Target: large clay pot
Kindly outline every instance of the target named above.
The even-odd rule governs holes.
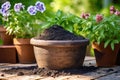
[[[105,49],[104,47],[104,43],[99,44],[99,45],[95,42],[93,42],[92,45],[92,47],[94,50],[96,60],[97,66],[104,67],[110,67],[115,66],[116,61],[118,52],[120,47],[120,44],[115,44],[115,46],[114,50],[112,50],[110,45],[108,45]]]
[[[34,47],[34,51],[37,63],[39,68],[43,68],[56,69],[73,68],[75,68],[79,67],[83,65],[84,57],[85,59],[86,48],[89,43],[89,41],[87,39],[83,40],[37,40],[33,38],[31,39],[31,43]]]
[[[3,45],[13,45],[13,36],[9,35],[6,34],[6,29],[2,26],[0,26],[0,38],[2,39],[3,43]]]
[[[20,39],[14,38],[13,41],[15,46],[17,50],[18,55],[18,59],[20,63],[35,63],[35,58],[34,54],[33,47],[30,43],[30,39]]]

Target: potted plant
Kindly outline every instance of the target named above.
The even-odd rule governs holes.
[[[6,30],[1,24],[0,29],[0,38],[2,39],[3,43],[2,45],[13,45],[13,36],[11,35],[6,34]]]
[[[14,5],[14,9],[11,9],[10,4],[11,6],[10,2],[6,1],[8,2],[6,2],[2,5],[3,7],[1,8],[1,12],[3,16],[6,30],[7,32],[7,34],[12,35],[14,36],[14,40],[13,41],[18,53],[19,62],[22,63],[34,63],[35,61],[34,53],[33,51],[33,47],[30,43],[30,38],[34,37],[36,35],[38,27],[37,29],[37,27],[38,23],[36,19],[39,15],[40,14],[42,14],[44,12],[45,8],[43,9],[42,5],[44,5],[44,3],[37,1],[35,5],[36,6],[32,6],[32,5],[27,8],[27,11],[25,7],[22,3],[17,3]]]
[[[3,43],[2,45],[13,45],[13,39],[12,41],[13,37],[11,35],[7,35],[6,33],[6,29],[4,28],[2,18],[2,14],[0,14],[0,38],[2,39]],[[1,8],[3,7],[2,5]],[[0,12],[1,12],[1,11],[0,10]]]
[[[91,40],[93,49],[94,49],[97,65],[97,66],[101,66],[106,67],[114,66],[116,61],[118,52],[120,47],[120,35],[117,34],[120,34],[120,16],[119,18],[120,12],[118,11],[112,6],[110,9],[110,10],[112,14],[110,16],[106,16],[106,17],[101,14],[98,14],[94,16],[95,15],[91,15],[87,16],[87,18],[83,20],[82,31],[83,34],[84,32],[84,36],[85,36]],[[85,16],[82,17],[85,18]]]
[[[81,19],[77,16],[74,15],[70,13],[67,14],[59,10],[52,16],[47,16],[45,17],[46,19],[45,23],[43,24],[42,25],[40,28],[40,35],[31,39],[31,43],[34,47],[34,50],[37,63],[39,68],[59,69],[70,68],[77,68],[83,65],[84,57],[85,59],[86,48],[89,43],[89,40],[82,37],[79,36],[81,35],[75,35],[74,28],[76,26],[81,22]]]

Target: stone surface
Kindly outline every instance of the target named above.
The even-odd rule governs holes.
[[[111,74],[107,75],[99,78],[99,80],[120,80],[120,70],[115,71],[113,74]]]
[[[12,67],[26,67],[26,68],[31,66],[35,66],[38,64],[15,64],[1,63],[0,66],[0,80],[120,80],[120,75],[119,77],[120,73],[120,66],[118,66],[107,68],[100,68],[94,71],[80,75],[77,74],[68,76],[60,76],[53,78],[55,77],[42,77],[38,75],[27,75],[19,76],[15,74],[14,75],[4,74],[1,72],[1,70],[8,69]],[[88,57],[85,59],[84,65],[89,66],[96,66],[94,58]]]

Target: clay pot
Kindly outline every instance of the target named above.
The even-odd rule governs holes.
[[[97,66],[104,67],[110,67],[115,66],[116,61],[118,52],[120,47],[120,44],[115,44],[115,46],[114,50],[112,50],[110,45],[108,45],[105,49],[104,47],[104,43],[102,43],[99,45],[95,42],[93,42],[92,45],[92,47],[94,50],[96,60]]]
[[[4,45],[5,46],[0,46],[0,63],[16,63],[17,62],[16,57],[16,48],[14,46],[10,46]]]
[[[85,56],[86,52],[86,48],[89,43],[89,41],[87,39],[83,40],[37,40],[33,38],[31,39],[31,43],[34,47],[34,51],[37,63],[39,68],[43,68],[56,69],[74,68],[77,68],[83,65],[83,63]]]
[[[35,63],[35,58],[34,54],[33,47],[30,43],[30,39],[20,39],[14,38],[13,41],[15,46],[17,50],[18,55],[18,59],[20,63]]]
[[[9,35],[6,34],[6,29],[2,26],[0,26],[0,38],[2,39],[3,43],[3,45],[13,45],[13,36]]]

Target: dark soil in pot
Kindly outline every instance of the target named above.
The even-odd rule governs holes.
[[[51,27],[47,29],[37,37],[36,38],[36,39],[47,40],[80,40],[85,39],[81,36],[77,36],[70,32],[65,30],[60,26],[56,25],[55,25],[51,26]]]

